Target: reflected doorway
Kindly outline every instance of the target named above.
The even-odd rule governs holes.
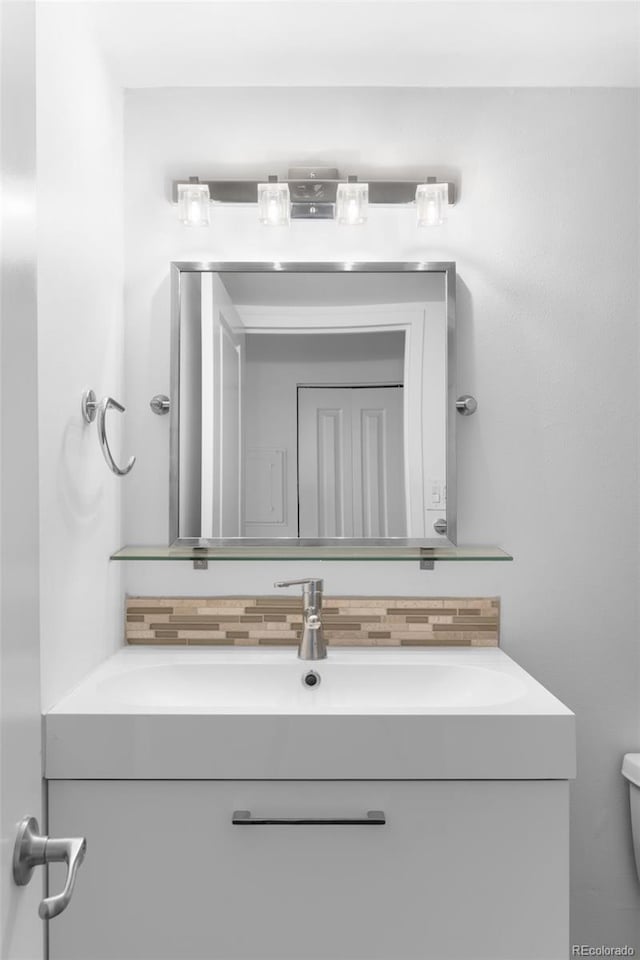
[[[404,475],[403,384],[298,386],[297,416],[298,420],[298,536],[302,538],[377,538],[406,536],[406,505]]]

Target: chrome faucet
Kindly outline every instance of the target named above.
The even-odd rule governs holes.
[[[323,580],[309,578],[275,582],[274,587],[283,587],[297,585],[303,585],[303,630],[298,651],[298,657],[303,660],[320,660],[326,658],[327,654],[321,618],[323,587]]]

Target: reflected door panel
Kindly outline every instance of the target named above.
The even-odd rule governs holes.
[[[352,489],[353,483],[352,453],[351,400],[349,389],[301,388],[298,393],[298,475],[299,537],[353,537]]]
[[[403,388],[399,386],[352,390],[352,432],[354,456],[354,537],[406,537],[406,517],[403,440]]]
[[[406,535],[406,517],[403,468],[403,387],[381,387],[300,388],[298,395],[298,464],[299,536],[305,538],[330,537],[397,537]]]

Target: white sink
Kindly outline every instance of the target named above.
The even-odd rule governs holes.
[[[47,778],[104,779],[125,777],[156,779],[503,779],[566,779],[575,775],[574,715],[502,651],[495,648],[440,648],[436,649],[330,648],[326,661],[302,662],[293,648],[195,648],[128,647],[111,657],[47,714],[45,770]],[[307,688],[302,680],[310,670],[320,675],[320,684]]]
[[[495,706],[514,701],[526,691],[522,678],[491,668],[461,663],[440,663],[409,656],[408,663],[386,662],[346,662],[340,657],[318,662],[282,661],[250,663],[172,662],[138,666],[97,679],[91,699],[95,709],[102,703],[127,709],[172,712],[180,710],[245,713],[343,714],[397,712]],[[302,679],[311,672],[316,685],[308,687]]]

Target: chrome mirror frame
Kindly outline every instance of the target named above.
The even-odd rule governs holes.
[[[169,536],[171,545],[195,548],[220,547],[275,547],[301,547],[308,553],[315,547],[366,548],[384,547],[386,553],[394,547],[449,547],[457,545],[456,414],[457,389],[455,340],[456,324],[456,262],[396,262],[380,261],[340,262],[178,262],[171,263],[171,378]],[[446,474],[447,489],[446,536],[436,535],[432,538],[328,539],[277,538],[267,539],[241,538],[228,539],[179,538],[179,464],[180,330],[181,276],[187,273],[216,273],[246,272],[261,273],[346,273],[438,273],[444,275],[447,331]]]

